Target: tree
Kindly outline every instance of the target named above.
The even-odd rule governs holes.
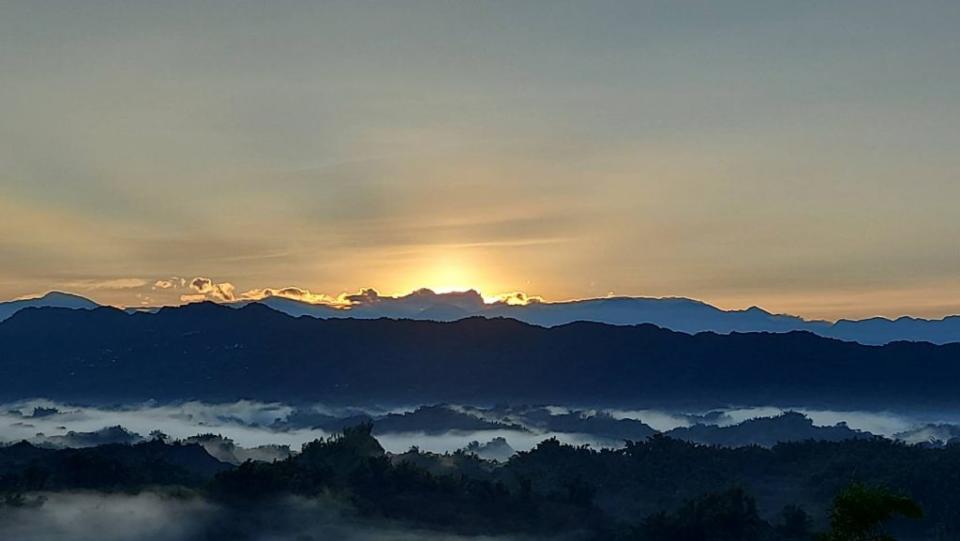
[[[918,519],[922,517],[923,513],[919,505],[908,497],[895,494],[884,488],[855,483],[843,489],[836,497],[830,516],[831,530],[821,538],[825,541],[894,541],[893,537],[885,533],[882,528],[884,523],[897,516]]]
[[[812,520],[808,513],[800,507],[793,505],[788,505],[783,508],[780,515],[780,522],[776,527],[776,531],[779,536],[786,540],[808,540],[811,536]]]
[[[722,492],[707,494],[688,502],[673,513],[661,512],[648,517],[641,526],[633,531],[633,538],[648,541],[758,541],[767,537],[769,526],[758,515],[755,501],[742,489],[736,488]]]

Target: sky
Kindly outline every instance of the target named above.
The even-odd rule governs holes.
[[[587,2],[543,1],[296,1],[0,1],[0,299],[65,289],[116,305],[176,304],[199,292],[189,284],[197,276],[242,292],[295,286],[321,298],[370,287],[392,295],[427,286],[441,291],[476,288],[488,296],[519,290],[551,300],[617,295],[693,297],[728,309],[752,306],[817,318],[913,315],[935,317],[960,312],[960,3],[861,1]]]

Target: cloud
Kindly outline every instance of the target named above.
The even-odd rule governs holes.
[[[208,278],[198,277],[193,279],[190,283],[190,287],[202,293],[209,291],[212,286],[212,281]]]
[[[387,296],[379,294],[376,290],[368,288],[362,290],[357,294],[338,296],[351,308],[355,309],[377,305],[387,308],[420,310],[441,304],[455,306],[468,311],[480,311],[487,307],[483,297],[478,291],[472,289],[439,293],[427,288],[418,289],[405,295],[395,296]]]
[[[140,278],[113,278],[115,279],[95,280],[82,280],[74,281],[63,284],[66,288],[73,288],[89,290],[124,290],[141,288],[148,285],[148,281]]]
[[[246,300],[260,300],[271,297],[279,297],[291,299],[314,304],[327,304],[331,305],[342,304],[338,299],[321,293],[314,293],[309,290],[292,286],[277,289],[271,288],[259,288],[246,291],[241,294],[240,298]]]
[[[213,300],[223,302],[230,302],[244,300],[256,301],[272,297],[281,297],[313,304],[323,304],[334,305],[341,304],[336,298],[320,293],[314,293],[309,290],[293,286],[278,288],[254,288],[238,294],[234,285],[229,282],[214,282],[211,278],[197,277],[190,281],[189,287],[197,293],[181,295],[181,300],[187,302],[194,302],[200,300]]]
[[[343,294],[339,297],[350,304],[375,304],[381,301],[382,298],[376,290],[371,288],[366,288],[361,290],[358,294],[349,295]]]
[[[252,288],[239,293],[231,282],[218,282],[211,278],[200,276],[184,282],[189,291],[180,295],[180,301],[185,303],[207,301],[223,302],[258,301],[275,297],[350,311],[358,317],[377,311],[388,317],[413,317],[422,312],[438,309],[433,317],[455,318],[481,314],[487,311],[508,306],[520,306],[545,302],[542,298],[517,291],[485,298],[479,291],[472,289],[461,291],[437,292],[428,288],[421,288],[403,295],[384,295],[372,288],[364,288],[355,293],[344,293],[334,296],[295,286]],[[174,290],[178,288],[177,278],[168,280],[160,279],[154,285],[154,290]],[[447,316],[442,316],[445,311],[454,310]]]
[[[180,293],[179,300],[185,303],[205,301],[225,302],[256,301],[277,297],[312,304],[350,310],[356,310],[378,306],[395,311],[400,315],[410,310],[416,312],[438,305],[454,306],[471,313],[479,313],[487,309],[506,305],[517,306],[544,302],[542,298],[517,291],[486,297],[476,290],[437,292],[428,288],[421,288],[402,295],[385,295],[372,288],[363,288],[354,293],[343,292],[338,295],[331,295],[292,285],[283,287],[255,287],[239,292],[233,283],[227,281],[219,282],[207,276],[197,276],[190,280],[175,276],[155,280],[152,285],[152,291]]]
[[[239,459],[277,455],[284,447],[298,451],[307,442],[330,436],[334,428],[323,429],[315,426],[315,416],[345,419],[364,415],[380,419],[389,413],[410,412],[413,408],[386,409],[378,406],[348,407],[319,404],[291,404],[242,400],[237,402],[211,403],[193,401],[167,404],[147,403],[106,406],[85,406],[39,399],[0,403],[0,445],[22,440],[59,446],[92,445],[103,440],[124,441],[160,431],[173,440],[186,440],[201,434],[217,434],[216,438],[205,436],[206,448],[225,443],[234,446],[230,451]],[[455,429],[459,420],[446,424],[430,416],[411,419],[411,425],[398,425],[376,436],[389,452],[402,453],[414,445],[431,452],[452,452],[467,446],[472,441],[487,441],[501,436],[516,451],[527,451],[545,439],[553,437],[572,445],[588,444],[598,448],[619,448],[624,440],[612,437],[603,422],[571,425],[549,423],[537,410],[543,410],[551,416],[562,416],[579,412],[581,416],[609,415],[614,419],[637,420],[661,432],[698,423],[729,427],[750,419],[777,416],[786,410],[778,407],[737,408],[702,412],[660,409],[628,410],[576,410],[561,406],[533,407],[513,407],[506,411],[451,405],[449,409],[484,420],[521,425],[523,429],[512,427],[489,429]],[[928,412],[921,414],[905,414],[877,411],[838,411],[803,408],[790,408],[809,417],[816,426],[831,426],[844,421],[849,427],[888,437],[932,423],[960,425],[960,415],[952,412]]]
[[[154,290],[162,290],[173,289],[183,287],[186,285],[186,280],[182,278],[176,277],[172,277],[168,279],[160,279],[155,281],[153,287]]]
[[[544,299],[539,296],[532,296],[520,291],[498,295],[495,302],[515,306],[520,306],[530,304],[536,304],[543,303]]]
[[[235,293],[235,286],[229,282],[215,283],[210,278],[201,277],[197,277],[190,281],[190,287],[198,293],[218,301],[229,302],[237,300]]]
[[[116,406],[81,406],[41,399],[0,403],[0,445],[26,439],[37,444],[72,445],[98,438],[123,439],[130,435],[140,437],[158,430],[174,440],[186,440],[201,434],[215,434],[248,451],[267,446],[284,446],[298,451],[306,442],[330,436],[331,432],[296,420],[299,414],[318,414],[342,418],[364,415],[379,417],[391,412],[379,407],[340,407],[321,404],[294,405],[241,400],[230,403],[187,402],[164,404],[145,403]],[[573,445],[591,444],[596,447],[618,447],[623,443],[596,435],[547,431],[532,427],[529,432],[510,428],[477,430],[455,430],[437,424],[436,431],[424,432],[426,425],[417,430],[406,432],[392,431],[376,435],[386,450],[397,453],[404,452],[414,445],[431,452],[451,452],[464,447],[474,440],[487,441],[496,437],[504,437],[516,450],[527,451],[543,440],[552,437]],[[522,424],[518,417],[510,420]]]

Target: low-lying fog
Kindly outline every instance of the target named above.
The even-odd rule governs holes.
[[[24,541],[241,541],[245,540],[268,541],[461,541],[520,541],[520,537],[463,537],[420,530],[380,521],[352,519],[337,503],[319,498],[310,500],[291,498],[241,513],[223,508],[196,496],[174,496],[157,493],[130,495],[91,493],[45,493],[29,495],[36,504],[17,507],[0,507],[0,539]]]
[[[781,415],[786,409],[773,407],[733,408],[703,412],[685,412],[650,410],[576,410],[560,406],[475,408],[463,406],[441,406],[387,410],[379,407],[332,408],[321,405],[302,406],[248,401],[214,404],[197,402],[103,406],[84,406],[39,399],[0,404],[0,444],[25,440],[45,446],[74,447],[117,441],[136,441],[153,437],[159,432],[169,439],[183,440],[199,434],[217,434],[244,448],[287,446],[295,452],[305,443],[338,432],[340,425],[374,419],[376,436],[386,450],[399,454],[415,446],[424,451],[449,452],[466,447],[473,441],[484,443],[502,437],[513,451],[526,451],[550,436],[570,444],[589,444],[596,447],[618,447],[627,439],[642,439],[623,436],[625,428],[664,431],[697,425],[731,427],[750,419]],[[955,430],[946,424],[960,423],[960,415],[901,414],[888,412],[838,411],[792,408],[808,417],[815,426],[830,427],[844,422],[849,429],[915,442],[938,438],[946,442]],[[616,423],[625,419],[634,423]]]
[[[201,434],[211,433],[228,438],[239,446],[247,448],[269,445],[287,446],[297,451],[304,443],[332,435],[339,431],[305,427],[290,427],[282,424],[296,409],[290,405],[245,401],[223,404],[189,402],[173,405],[140,404],[111,407],[79,406],[38,399],[0,405],[0,444],[26,440],[35,443],[56,443],[60,437],[71,433],[89,433],[118,426],[148,439],[156,430],[172,439],[184,439]],[[377,438],[387,451],[400,453],[416,446],[425,451],[450,452],[466,447],[472,441],[487,441],[499,437],[505,438],[515,450],[528,450],[544,439],[555,437],[566,443],[608,446],[622,443],[592,436],[588,434],[494,430],[469,431],[452,429],[439,432],[398,432],[378,433]],[[380,408],[334,409],[315,404],[311,409],[336,417],[349,417],[364,414],[374,417],[390,413],[402,413],[416,408],[385,410]]]

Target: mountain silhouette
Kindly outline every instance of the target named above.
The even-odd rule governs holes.
[[[407,404],[432,402],[463,403],[527,402],[607,405],[686,404],[708,407],[730,404],[882,406],[952,404],[960,398],[960,344],[895,343],[884,346],[868,346],[824,338],[806,332],[772,333],[685,334],[648,325],[620,326],[583,322],[544,328],[509,319],[470,318],[451,323],[421,321],[294,318],[256,303],[236,310],[209,302],[132,315],[117,309],[74,310],[54,308],[28,308],[0,324],[0,398],[12,399],[41,396],[57,399],[108,400],[180,399],[233,400],[241,397],[285,401],[308,400],[354,403],[361,401]]]
[[[83,297],[67,293],[52,291],[38,298],[24,299],[5,302],[0,302],[0,321],[7,319],[22,309],[28,308],[53,307],[75,309],[93,309],[100,306],[96,303]]]
[[[688,427],[675,428],[665,433],[669,437],[700,444],[732,447],[754,445],[770,447],[783,442],[812,440],[821,441],[840,441],[851,439],[876,437],[870,433],[852,429],[843,423],[832,426],[815,426],[812,420],[801,413],[789,411],[777,416],[751,419],[729,426],[722,426],[699,424]]]
[[[685,333],[713,332],[723,334],[738,332],[779,332],[806,331],[822,336],[872,345],[881,345],[897,341],[914,341],[941,344],[960,342],[960,316],[950,316],[936,320],[902,317],[893,320],[879,317],[861,320],[841,320],[834,323],[769,312],[757,307],[740,310],[724,310],[700,301],[683,298],[612,297],[559,302],[534,302],[524,305],[512,305],[502,302],[486,303],[477,291],[436,293],[428,289],[422,289],[407,295],[396,297],[381,296],[370,290],[349,298],[356,303],[346,307],[315,304],[278,296],[231,302],[224,305],[236,308],[258,303],[294,317],[373,319],[385,318],[451,322],[470,317],[509,318],[540,326],[552,327],[582,321],[620,325],[650,324]],[[0,303],[0,322],[23,308],[48,306],[92,309],[98,305],[86,298],[64,293],[51,293],[41,298]],[[129,308],[129,312],[157,313],[163,307]]]

